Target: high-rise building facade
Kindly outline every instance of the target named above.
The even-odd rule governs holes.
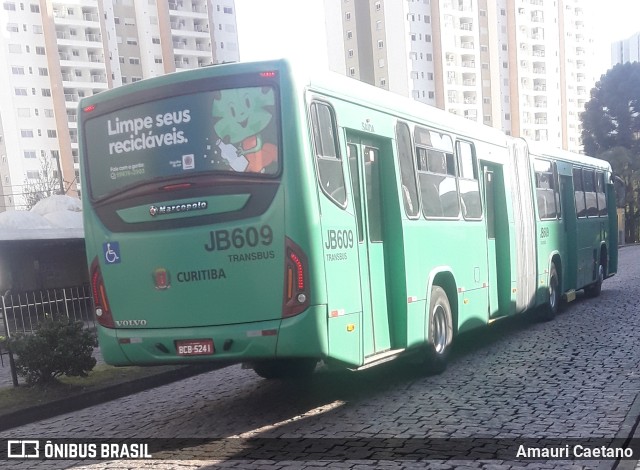
[[[512,135],[549,143],[573,151],[581,150],[579,115],[589,97],[589,92],[595,81],[587,66],[594,55],[593,39],[586,10],[590,3],[585,0],[325,0],[327,35],[339,52],[330,55],[330,68],[349,76],[438,107],[469,119],[499,128]]]
[[[629,62],[640,62],[640,33],[637,33],[624,40],[616,41],[611,44],[611,65],[622,64]]]
[[[27,187],[41,176],[44,161],[61,172],[66,193],[73,195],[79,192],[77,108],[80,98],[120,85],[180,70],[239,60],[234,0],[33,0],[29,1],[5,0],[0,8],[0,27],[3,33],[0,42],[0,93],[0,175],[1,181],[0,208],[24,208],[25,201],[22,196]]]

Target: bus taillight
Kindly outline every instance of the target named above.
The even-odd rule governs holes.
[[[97,258],[95,258],[91,264],[90,273],[91,284],[94,302],[96,319],[101,326],[109,328],[114,328],[115,324],[111,313],[102,276]]]
[[[286,242],[285,277],[285,287],[283,307],[283,317],[288,317],[296,315],[302,312],[308,307],[309,302],[308,264],[306,256],[300,247],[287,237]]]

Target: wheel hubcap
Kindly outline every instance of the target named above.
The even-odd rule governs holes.
[[[447,322],[445,309],[440,305],[436,305],[433,311],[433,345],[436,353],[441,354],[447,346]]]
[[[557,289],[557,284],[555,278],[551,280],[549,288],[549,296],[550,294],[549,303],[552,310],[556,308],[557,297],[556,293]]]

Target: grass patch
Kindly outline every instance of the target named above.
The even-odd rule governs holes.
[[[133,367],[115,367],[104,364],[97,364],[87,377],[59,377],[57,381],[44,387],[40,386],[28,387],[24,385],[17,387],[6,387],[0,388],[0,415],[62,399],[70,399],[75,395],[131,381],[136,378],[140,378],[179,368],[179,366]]]

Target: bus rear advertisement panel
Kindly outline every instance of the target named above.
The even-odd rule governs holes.
[[[120,109],[88,119],[84,126],[85,139],[91,144],[88,167],[91,195],[95,201],[132,185],[158,178],[183,177],[202,172],[246,172],[270,177],[278,172],[278,122],[274,87],[247,87],[203,92],[164,98]],[[92,112],[97,114],[101,111],[99,106]]]

